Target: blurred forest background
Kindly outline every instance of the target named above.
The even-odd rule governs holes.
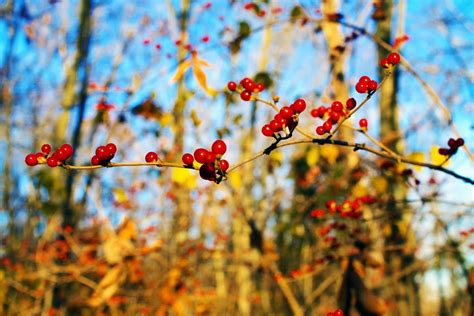
[[[473,61],[474,8],[473,1],[341,0],[270,0],[252,1],[222,0],[75,0],[0,0],[0,195],[0,315],[323,315],[340,307],[349,315],[472,315],[474,303],[474,186],[442,172],[380,158],[369,153],[336,146],[303,144],[282,148],[237,169],[220,185],[202,180],[193,169],[138,167],[75,171],[39,166],[30,169],[23,161],[27,153],[39,151],[42,144],[49,143],[55,148],[69,142],[74,148],[73,164],[88,165],[96,146],[113,141],[119,147],[114,161],[143,161],[147,151],[156,151],[162,160],[180,163],[182,153],[209,146],[217,137],[226,141],[231,166],[251,157],[272,143],[260,133],[261,128],[275,113],[262,102],[245,102],[227,90],[227,81],[251,77],[267,86],[260,97],[269,101],[277,94],[282,105],[303,97],[309,105],[298,126],[312,133],[319,122],[309,114],[311,109],[353,96],[360,102],[364,98],[353,89],[359,77],[365,74],[381,82],[384,72],[379,61],[394,49],[405,58],[381,88],[353,118],[353,124],[363,117],[369,119],[369,134],[396,152],[417,161],[441,163],[437,150],[451,137],[463,137],[467,143],[445,166],[458,173],[473,179],[474,69]],[[342,127],[336,138],[371,144],[369,139],[352,128]],[[339,206],[337,215],[327,211],[326,204],[333,200]],[[358,216],[341,216],[347,211]]]

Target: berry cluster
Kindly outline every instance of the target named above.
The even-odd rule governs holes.
[[[241,99],[245,101],[249,101],[251,99],[252,93],[258,92],[262,92],[265,88],[263,84],[254,82],[253,80],[247,77],[244,77],[240,82],[240,89],[241,87],[240,95]],[[236,91],[238,87],[237,83],[233,81],[229,81],[227,85],[228,89],[231,91]]]
[[[378,85],[377,81],[371,79],[371,78],[367,76],[363,76],[361,77],[360,77],[358,82],[355,87],[356,91],[359,93],[367,93],[371,94],[372,93],[377,89]]]
[[[324,123],[316,128],[316,133],[319,135],[323,135],[330,132],[333,128],[333,124],[337,124],[342,117],[346,116],[347,112],[355,108],[357,103],[354,98],[349,98],[346,102],[345,107],[341,101],[334,101],[331,106],[327,108],[323,106],[321,106],[311,111],[311,115],[314,117],[317,117],[321,119],[327,119]]]
[[[453,155],[457,152],[458,148],[464,145],[464,140],[465,139],[461,138],[456,139],[450,138],[447,143],[449,147],[450,148],[439,148],[438,152],[439,152],[440,155],[449,156]]]
[[[298,115],[303,112],[306,108],[306,102],[302,99],[297,99],[294,103],[289,106],[285,106],[280,109],[279,113],[275,115],[273,119],[267,124],[262,127],[262,133],[264,136],[277,138],[280,137],[279,132],[283,131],[285,134],[290,135],[298,123]],[[288,128],[288,130],[285,129]]]
[[[327,212],[332,213],[339,213],[342,218],[349,218],[356,219],[362,216],[362,209],[363,204],[371,204],[376,202],[376,198],[367,194],[366,196],[359,197],[352,200],[344,200],[342,204],[338,205],[335,200],[331,200],[327,201],[326,206]],[[310,217],[315,218],[321,218],[326,214],[325,210],[321,208],[317,208],[310,212]]]
[[[390,53],[387,57],[382,59],[381,62],[381,66],[384,68],[389,68],[389,67],[397,65],[400,61],[400,56],[398,53],[394,52],[392,53]]]
[[[42,164],[46,163],[50,167],[55,167],[64,163],[68,158],[72,157],[73,151],[73,147],[69,144],[64,144],[58,149],[49,157],[48,156],[52,149],[51,145],[47,144],[43,144],[41,148],[41,152],[28,154],[25,158],[25,163],[29,166],[34,166],[38,164]]]
[[[94,165],[104,165],[102,166],[108,165],[111,160],[115,155],[117,148],[115,144],[111,143],[108,144],[104,146],[102,146],[96,147],[95,154],[91,159],[91,164]]]
[[[183,166],[192,167],[195,160],[198,163],[202,164],[199,168],[199,173],[201,178],[207,180],[212,181],[218,183],[224,178],[225,174],[229,167],[229,162],[221,157],[226,153],[227,147],[224,141],[220,140],[216,140],[212,145],[210,151],[204,148],[199,148],[194,151],[194,155],[189,153],[185,153],[182,157]]]
[[[328,316],[344,316],[344,314],[342,310],[340,309],[338,309],[332,312],[329,312],[325,315]]]

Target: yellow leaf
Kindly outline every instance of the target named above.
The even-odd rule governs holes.
[[[121,188],[113,188],[112,191],[114,199],[118,204],[123,204],[128,202],[129,200],[128,196],[125,190]]]
[[[137,229],[135,224],[130,218],[126,217],[121,224],[118,229],[117,233],[119,237],[120,238],[124,240],[135,239],[137,236]]]
[[[308,166],[312,166],[316,165],[319,160],[320,155],[317,147],[311,147],[306,156],[306,161],[308,165]]]
[[[172,83],[178,81],[184,74],[192,65],[192,60],[190,60],[188,59],[179,64],[174,75],[173,76],[171,80]]]
[[[206,67],[210,67],[210,64],[206,61],[197,57],[193,57],[195,58],[195,64],[201,65]]]
[[[172,168],[171,175],[172,181],[180,185],[182,185],[188,188],[189,189],[194,189],[196,186],[196,177],[192,172],[192,171],[188,169],[178,168]]]
[[[364,185],[359,182],[354,186],[353,186],[352,190],[352,194],[355,198],[365,196],[368,194],[368,190],[367,189]]]
[[[279,165],[281,165],[282,162],[284,157],[282,152],[277,150],[275,150],[270,153],[270,158],[271,160]]]
[[[240,172],[236,171],[234,171],[228,175],[228,179],[230,183],[235,189],[239,189],[242,185],[242,176]]]
[[[195,109],[191,110],[190,116],[194,126],[197,127],[203,122],[199,119],[199,118],[195,110],[193,110]]]
[[[173,115],[170,113],[164,113],[159,120],[160,124],[162,127],[166,127],[166,126],[170,125],[173,120]]]
[[[194,63],[193,67],[192,67],[194,75],[197,81],[200,86],[206,93],[212,97],[216,96],[217,95],[217,91],[211,88],[207,85],[207,79],[206,75],[198,63]]]
[[[417,162],[421,162],[421,163],[425,162],[425,158],[423,153],[421,152],[414,152],[410,154],[406,157],[409,159]],[[423,168],[421,166],[413,165],[413,169],[417,171],[419,171]]]
[[[430,152],[430,158],[432,163],[436,165],[440,165],[441,164],[446,160],[446,156],[440,155],[438,151],[439,149],[440,148],[436,146],[432,146]],[[448,161],[442,166],[447,166],[449,163],[449,161]]]
[[[380,195],[386,192],[388,188],[388,182],[384,177],[380,176],[376,176],[371,179],[371,185],[374,189],[378,195]]]
[[[337,146],[323,146],[321,149],[321,156],[324,158],[331,164],[335,163],[339,154],[339,150],[335,147]]]

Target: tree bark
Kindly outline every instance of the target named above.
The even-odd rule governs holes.
[[[403,210],[409,206],[394,202],[406,200],[407,190],[400,176],[395,175],[388,178],[389,187],[387,193],[389,197],[386,211],[391,219],[389,226],[389,233],[385,241],[386,246],[394,246],[398,251],[386,252],[386,260],[389,274],[396,274],[404,267],[410,266],[415,260],[414,254],[405,254],[401,248],[406,244],[408,234],[413,234],[413,231],[402,231],[401,227],[409,227],[410,218],[403,215]],[[380,137],[385,146],[399,153],[403,153],[403,145],[399,125],[398,106],[397,101],[398,79],[398,68],[395,68],[394,72],[385,82],[380,91],[379,109],[380,113]],[[391,313],[394,315],[420,315],[420,311],[418,299],[418,288],[413,273],[399,279],[393,288],[386,293],[393,293],[397,301],[397,308]],[[377,26],[376,35],[386,42],[392,43],[392,14],[393,0],[385,0],[379,1],[376,5],[379,11],[385,13],[377,22]],[[377,46],[378,61],[387,56],[390,52],[380,46]],[[379,67],[379,78],[383,77],[385,72],[384,68]]]

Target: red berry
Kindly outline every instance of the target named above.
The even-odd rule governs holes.
[[[367,86],[371,80],[368,76],[363,76],[359,78],[359,82],[361,83],[365,83]]]
[[[298,99],[294,102],[293,106],[293,110],[294,108],[295,112],[300,113],[304,111],[306,107],[306,102],[302,99]]]
[[[51,151],[51,145],[47,144],[43,144],[41,148],[41,151],[45,154],[49,154]]]
[[[367,119],[364,118],[360,120],[359,123],[360,128],[365,129],[368,127],[368,123]]]
[[[228,89],[231,91],[235,91],[237,87],[237,84],[233,81],[229,81],[227,85]]]
[[[99,158],[95,155],[91,158],[91,165],[99,165],[100,163],[100,162]]]
[[[349,98],[346,102],[346,108],[349,110],[351,110],[356,107],[357,103],[355,99],[353,98]]]
[[[249,81],[244,82],[243,85],[244,89],[251,93],[255,91],[256,86],[254,82],[249,80]]]
[[[106,148],[109,153],[110,157],[113,157],[115,154],[117,150],[117,148],[115,144],[114,143],[110,143],[106,145]]]
[[[209,150],[207,154],[206,161],[207,163],[211,163],[213,164],[215,162],[216,158],[216,154],[214,152],[210,151]]]
[[[329,212],[334,213],[336,210],[337,206],[337,202],[334,200],[330,200],[326,202],[326,206],[329,211]]]
[[[251,93],[249,91],[245,90],[243,91],[242,91],[240,95],[241,99],[245,101],[249,101],[251,98]]]
[[[208,155],[208,151],[206,149],[202,148],[199,148],[195,150],[194,154],[194,158],[198,163],[202,163],[202,164],[206,162],[207,160]]]
[[[271,129],[274,133],[281,131],[282,129],[281,121],[273,120],[271,120],[269,125]]]
[[[327,110],[326,107],[322,106],[318,107],[318,116],[321,118],[323,118]]]
[[[335,316],[333,312],[328,312],[326,316]]]
[[[362,82],[358,82],[355,87],[356,91],[359,93],[366,93],[368,88],[367,84],[366,84]]]
[[[145,157],[145,161],[148,163],[156,162],[158,160],[158,156],[157,153],[153,152],[148,152]]]
[[[220,140],[216,140],[212,145],[212,152],[216,154],[217,155],[224,155],[226,151],[227,147],[224,141]]]
[[[331,118],[330,116],[332,123],[334,123],[334,124],[338,122],[340,118],[340,112],[332,112],[331,114]]]
[[[254,4],[251,2],[249,2],[244,5],[244,9],[248,10],[252,10],[254,8]]]
[[[58,163],[57,159],[53,158],[54,157],[51,157],[47,158],[47,164],[49,167],[53,167],[52,168],[57,166],[58,164]]]
[[[318,110],[319,109],[315,108],[311,110],[310,114],[312,117],[316,118],[320,115],[318,115]]]
[[[269,124],[267,124],[262,127],[262,133],[264,136],[271,137],[273,134],[274,133]]]
[[[38,163],[37,159],[36,154],[28,154],[25,158],[25,162],[27,165],[32,167],[33,166],[37,165]]]
[[[318,126],[316,129],[316,133],[319,135],[324,135],[326,132],[324,128],[322,127],[324,126]]]
[[[257,88],[255,89],[261,92],[264,90],[265,90],[265,86],[263,85],[264,84],[258,83],[255,88]]]
[[[373,91],[377,89],[378,85],[378,84],[375,80],[371,80],[368,85],[368,89],[369,91]]]
[[[100,161],[105,161],[109,159],[109,153],[106,147],[104,146],[100,146],[98,147],[97,147],[95,152],[97,157],[98,157]]]
[[[278,114],[275,115],[273,119],[277,121],[281,121],[281,119],[283,119],[282,115],[278,113]]]
[[[458,138],[456,141],[456,146],[459,147],[463,146],[465,143],[464,139],[462,138]]]
[[[213,181],[215,180],[215,170],[213,165],[212,164],[208,164],[206,163],[201,166],[199,170],[199,173],[202,179]]]
[[[193,155],[192,155],[189,153],[185,153],[182,157],[182,161],[184,165],[189,166],[193,164],[194,160]]]
[[[388,58],[383,58],[380,63],[383,68],[387,68],[389,63]]]
[[[448,146],[452,148],[453,147],[455,147],[457,142],[456,141],[455,139],[451,138],[448,140]]]
[[[439,148],[438,151],[439,154],[442,155],[446,156],[449,155],[450,152],[449,149],[445,148]]]
[[[229,163],[228,161],[223,159],[224,160],[220,160],[219,164],[222,171],[225,172],[227,171],[229,167]]]
[[[343,108],[343,104],[339,101],[334,101],[331,106],[331,109],[335,112],[342,112]]]
[[[324,130],[324,131],[329,132],[330,132],[332,128],[332,124],[330,120],[328,120],[324,122],[322,126]]]
[[[334,311],[334,316],[344,316],[344,314],[342,310],[340,309],[336,309],[338,310]]]
[[[64,144],[59,148],[62,149],[64,152],[64,154],[66,158],[61,160],[65,160],[71,157],[73,153],[73,149],[71,145],[69,144]]]
[[[400,55],[398,53],[394,52],[395,53],[390,53],[387,58],[389,63],[393,65],[395,65],[399,63],[400,61]]]
[[[53,157],[60,161],[64,161],[69,158],[69,156],[66,151],[62,149],[62,146],[60,149],[55,152],[52,156]]]
[[[284,125],[285,125],[291,130],[293,130],[296,125],[296,123],[292,117],[290,118],[288,118],[285,123]]]
[[[281,117],[285,118],[283,119],[288,119],[292,117],[294,113],[293,114],[293,110],[290,107],[286,106],[285,106],[281,108],[279,114],[280,112]]]
[[[242,87],[245,83],[253,81],[249,78],[247,77],[246,77],[244,78],[240,81],[241,86],[242,84]]]
[[[278,122],[278,123],[282,128],[283,130],[283,127],[287,125],[287,120],[282,117],[281,115],[277,114],[274,119],[274,120]]]

